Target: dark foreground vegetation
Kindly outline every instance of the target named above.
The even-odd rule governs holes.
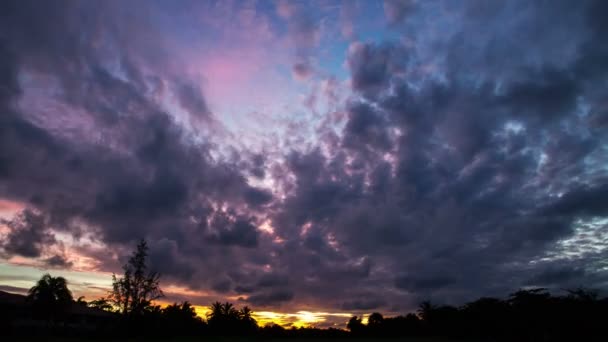
[[[209,340],[275,340],[292,339],[321,341],[339,339],[372,340],[380,339],[418,341],[456,340],[473,341],[604,341],[608,336],[606,329],[608,321],[608,298],[600,298],[596,292],[583,289],[569,290],[559,296],[552,295],[545,289],[518,290],[506,299],[482,298],[459,307],[422,303],[416,313],[410,313],[404,316],[386,317],[379,313],[372,313],[364,325],[361,317],[354,316],[346,323],[347,330],[310,328],[286,329],[277,325],[258,326],[249,307],[237,308],[230,303],[213,303],[205,320],[197,316],[192,305],[188,302],[176,303],[162,308],[152,303],[163,296],[159,283],[160,275],[148,271],[146,263],[147,245],[143,240],[124,268],[124,275],[119,278],[113,275],[113,288],[107,297],[87,302],[82,298],[74,300],[64,278],[45,275],[29,290],[28,297],[0,291],[0,336],[11,337],[11,340],[110,340],[182,340],[186,341]]]

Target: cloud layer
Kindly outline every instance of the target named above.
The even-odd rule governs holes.
[[[169,22],[165,13],[184,14],[168,3],[66,2],[7,1],[0,8],[0,199],[23,207],[23,211],[3,220],[2,254],[7,261],[16,256],[39,260],[49,267],[73,268],[70,252],[94,259],[97,271],[114,271],[135,240],[144,237],[150,241],[152,261],[168,282],[220,298],[236,298],[257,307],[359,311],[407,311],[426,298],[455,304],[481,295],[502,295],[520,286],[568,287],[577,285],[607,288],[608,180],[607,122],[608,27],[600,14],[608,10],[604,1],[564,1],[454,2],[388,1],[382,6],[359,3],[347,8],[294,2],[239,4],[229,9],[208,4],[215,11],[236,11],[244,20],[253,16],[276,41],[277,54],[294,49],[276,61],[303,84],[309,103],[286,116],[272,117],[266,135],[254,135],[262,150],[234,143],[248,128],[232,124],[230,114],[215,110],[205,92],[204,69],[193,72],[188,63],[190,51],[179,42],[191,40],[203,45],[230,45],[199,36],[174,22]],[[369,28],[370,22],[350,22],[367,9],[382,21],[381,34],[357,40],[355,29]],[[339,48],[343,59],[337,68],[325,63]],[[314,113],[299,114],[311,108],[311,97],[318,104]],[[103,245],[112,253],[98,253],[92,245]],[[200,9],[195,1],[190,12]]]

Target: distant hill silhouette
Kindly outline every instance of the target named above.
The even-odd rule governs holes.
[[[0,305],[4,306],[5,305],[13,305],[18,306],[27,304],[26,303],[26,296],[18,294],[11,293],[3,291],[0,290]]]
[[[34,304],[28,302],[27,297],[24,295],[11,293],[0,290],[0,307],[4,308],[7,307],[12,307],[18,311],[25,310],[31,310],[33,305]],[[67,310],[69,315],[95,317],[113,317],[117,315],[114,313],[80,304],[76,302],[72,302]]]

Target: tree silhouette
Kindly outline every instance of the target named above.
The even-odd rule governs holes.
[[[62,277],[53,277],[47,273],[42,276],[32,288],[28,292],[28,299],[33,305],[35,310],[39,313],[51,319],[63,314],[67,308],[71,305],[73,298],[71,292],[68,288],[66,279]]]
[[[74,301],[65,279],[45,274],[29,291],[26,302],[21,303],[11,294],[0,292],[0,324],[5,323],[0,331],[5,332],[24,322],[32,322],[46,334],[63,334],[101,332],[113,337],[117,332],[126,337],[166,337],[211,335],[240,336],[279,339],[292,337],[334,339],[345,337],[348,333],[338,329],[296,328],[286,329],[276,325],[259,328],[251,309],[246,306],[239,309],[229,302],[216,302],[211,304],[206,323],[196,315],[195,309],[189,302],[175,303],[162,308],[158,305],[152,305],[152,301],[163,295],[158,285],[159,275],[148,271],[146,263],[147,244],[142,240],[124,268],[125,276],[119,279],[113,274],[113,290],[110,298],[100,298],[87,303],[82,296]],[[582,288],[567,290],[560,296],[555,296],[543,288],[521,289],[509,295],[507,299],[481,298],[458,307],[447,305],[435,305],[428,301],[420,303],[416,314],[412,313],[402,316],[385,317],[379,312],[372,313],[364,326],[361,317],[352,316],[346,326],[352,336],[376,339],[408,337],[425,337],[483,341],[599,341],[598,336],[605,336],[605,319],[608,315],[608,298],[600,298],[599,292]],[[106,314],[86,307],[109,311],[118,308],[124,315]],[[46,320],[46,328],[42,323],[42,319]]]
[[[112,280],[113,284],[111,293],[109,297],[122,314],[141,315],[150,307],[153,300],[160,298],[164,296],[159,284],[160,275],[153,271],[148,272],[146,262],[148,247],[146,241],[142,239],[137,246],[136,250],[132,255],[127,263],[123,266],[124,276],[119,279],[113,273]]]
[[[179,334],[186,335],[191,335],[201,331],[204,326],[202,319],[198,317],[193,306],[187,301],[180,304],[176,303],[167,306],[161,311],[162,319],[162,323],[165,329],[170,331],[171,335]]]
[[[597,301],[599,297],[598,291],[579,287],[580,288],[566,290],[569,298],[580,301],[589,303],[592,302]]]
[[[506,332],[508,328],[509,308],[508,304],[499,299],[493,298],[481,298],[472,302],[465,304],[461,309],[465,325],[462,327],[466,334],[478,337],[487,338],[497,334],[502,335]]]
[[[404,316],[385,317],[379,312],[372,313],[368,318],[368,325],[363,325],[361,317],[352,316],[346,326],[352,336],[373,339],[410,337],[455,338],[478,341],[599,341],[605,339],[605,318],[608,314],[608,299],[599,297],[598,292],[580,288],[566,291],[565,295],[555,296],[544,289],[526,289],[517,291],[504,300],[496,298],[481,298],[458,307],[446,305],[434,305],[427,301],[420,304],[418,314],[410,313]],[[211,304],[207,324],[199,317],[189,302],[175,303],[164,308],[150,304],[151,295],[145,298],[147,305],[135,316],[105,315],[96,310],[83,309],[84,299],[73,300],[65,279],[46,274],[30,290],[28,300],[31,304],[19,309],[19,304],[8,304],[0,302],[0,323],[9,322],[3,326],[3,333],[16,325],[10,322],[34,322],[39,329],[45,329],[39,318],[46,318],[47,326],[43,333],[76,334],[93,332],[97,335],[114,336],[118,333],[128,338],[134,335],[154,337],[202,336],[206,334],[280,339],[294,337],[328,339],[337,339],[347,336],[347,332],[335,329],[299,328],[286,329],[275,324],[259,329],[251,308],[246,306],[240,309],[228,302]],[[140,244],[138,257],[135,252],[124,272],[130,272],[129,284],[136,282],[136,274],[147,274],[135,270],[135,265],[146,264],[134,262],[145,258],[145,245]],[[114,308],[108,299],[101,298],[88,303],[89,307],[110,311]],[[69,320],[57,320],[70,305],[76,310],[70,311]],[[124,292],[129,296],[129,304],[134,297],[130,292]]]
[[[230,302],[223,303],[219,302],[214,302],[210,307],[210,311],[207,316],[210,323],[213,321],[220,321],[230,319],[234,319],[238,318],[238,312]]]
[[[88,306],[88,302],[85,300],[85,296],[80,296],[80,298],[79,296],[75,302],[77,304],[83,306]]]
[[[257,322],[252,316],[253,312],[248,306],[244,306],[240,311],[239,309],[239,314],[240,324],[244,333],[247,333],[255,331],[258,327]]]
[[[210,311],[207,315],[207,319],[208,321],[220,319],[223,315],[223,305],[220,301],[212,303],[209,307]]]
[[[352,333],[356,335],[360,334],[364,331],[365,327],[362,322],[362,319],[356,316],[352,316],[349,320],[347,324],[347,329]]]
[[[368,318],[368,322],[367,326],[370,333],[374,335],[381,335],[384,327],[383,328],[384,323],[384,319],[383,315],[377,312],[373,312]]]
[[[101,297],[101,298],[88,302],[88,306],[94,308],[109,312],[114,311],[114,306],[113,308],[111,301],[104,297]]]
[[[252,316],[252,311],[249,307],[245,306],[241,310],[237,310],[231,303],[227,302],[225,303],[215,302],[210,307],[210,311],[207,315],[207,320],[209,327],[213,333],[217,334],[240,335],[251,333],[258,329],[257,321]]]
[[[432,313],[435,309],[436,307],[429,301],[425,301],[420,304],[418,309],[417,312],[420,318],[425,321],[429,321],[432,315]]]
[[[247,306],[244,306],[240,311],[239,309],[239,314],[242,320],[251,320],[253,319],[252,316],[253,311]]]
[[[384,319],[383,315],[377,312],[373,312],[368,318],[368,326],[372,327],[377,326],[381,326],[384,320]]]

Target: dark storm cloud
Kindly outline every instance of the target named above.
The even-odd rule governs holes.
[[[73,263],[65,258],[64,256],[60,255],[54,255],[44,260],[45,265],[55,268],[61,268],[63,269],[72,267]]]
[[[292,291],[285,289],[280,289],[251,295],[245,301],[255,306],[260,306],[262,307],[270,305],[274,305],[279,304],[284,302],[288,302],[294,299],[294,294]]]
[[[292,153],[283,170],[295,176],[289,195],[273,222],[283,238],[300,241],[289,245],[294,256],[281,259],[280,266],[300,270],[290,278],[298,297],[316,290],[315,276],[328,275],[322,291],[317,292],[317,302],[355,296],[348,284],[356,283],[355,289],[376,288],[385,302],[401,302],[410,308],[424,298],[455,303],[481,295],[503,295],[520,286],[530,285],[530,274],[539,285],[558,288],[562,285],[572,286],[576,283],[606,288],[593,250],[582,251],[575,260],[556,253],[561,243],[577,233],[579,223],[606,217],[604,205],[606,176],[601,170],[604,130],[591,126],[580,104],[593,107],[605,100],[596,91],[607,87],[590,73],[582,73],[582,63],[602,74],[608,67],[606,63],[585,64],[605,52],[597,35],[586,33],[606,30],[592,11],[597,2],[574,3],[561,1],[554,8],[538,2],[514,2],[512,6],[472,2],[454,11],[464,10],[462,26],[429,45],[444,48],[439,72],[443,78],[407,78],[422,67],[418,47],[407,50],[400,42],[378,44],[357,42],[350,47],[347,59],[354,99],[347,108],[340,148],[328,141],[329,152]],[[508,58],[486,32],[496,33],[522,53]],[[507,35],[532,30],[536,35],[513,42]],[[344,265],[363,256],[367,263],[350,266],[363,272],[346,272]],[[557,270],[541,258],[552,258],[564,267]],[[517,23],[508,18],[518,10],[525,19]],[[561,30],[562,20],[574,25],[566,31]],[[586,262],[594,265],[581,272],[580,264]],[[545,51],[560,51],[560,59]],[[509,28],[503,31],[499,26],[502,22]]]
[[[0,222],[6,225],[10,230],[2,245],[5,251],[10,254],[15,254],[27,257],[39,257],[44,247],[53,244],[55,240],[54,236],[48,232],[47,227],[48,222],[46,218],[43,214],[37,213],[30,210],[25,210],[19,215],[10,220],[2,220]]]
[[[149,257],[150,263],[155,271],[160,273],[174,281],[187,281],[192,280],[192,278],[195,273],[196,268],[191,261],[182,254],[176,241],[165,238],[162,238],[157,241],[153,241],[150,245]]]
[[[387,130],[387,126],[384,118],[369,105],[362,103],[357,103],[350,106],[348,110],[348,119],[344,133],[343,142],[346,147],[356,147],[360,148],[366,145],[382,150],[388,150],[391,146],[391,142]]]
[[[251,188],[245,190],[244,195],[245,201],[251,206],[255,207],[269,203],[273,199],[272,195],[268,192],[261,189]]]
[[[573,75],[563,71],[555,70],[544,70],[540,71],[530,70],[529,75],[529,79],[523,80],[511,85],[505,91],[503,100],[509,106],[513,108],[515,115],[539,115],[542,119],[549,120],[572,112],[576,106],[576,98],[580,93],[579,85]]]
[[[407,61],[407,54],[403,49],[390,45],[377,45],[373,44],[356,42],[350,45],[348,53],[347,64],[352,76],[352,85],[353,89],[366,95],[373,96],[388,87],[391,77],[394,73],[403,72]]]
[[[269,274],[265,274],[260,277],[256,285],[258,287],[274,287],[288,285],[289,281],[287,275],[271,273]]]
[[[385,301],[381,299],[366,298],[364,299],[355,300],[347,302],[342,304],[342,309],[349,311],[360,311],[362,310],[367,311],[377,309],[386,305]]]
[[[203,96],[200,88],[196,85],[192,83],[185,83],[181,82],[176,88],[177,98],[180,105],[194,117],[204,119],[208,119],[211,114],[206,102]]]
[[[253,288],[248,286],[241,286],[239,285],[234,288],[235,293],[240,294],[248,294],[253,292]]]
[[[147,238],[154,249],[150,254],[156,266],[170,280],[205,286],[199,277],[206,279],[206,270],[194,273],[193,268],[204,257],[216,264],[216,268],[231,267],[248,256],[246,252],[233,251],[229,257],[227,248],[250,248],[249,254],[262,254],[253,248],[259,245],[256,223],[248,217],[232,214],[228,225],[212,219],[221,205],[240,212],[272,202],[272,194],[249,186],[237,166],[228,161],[216,160],[209,157],[210,145],[191,142],[189,133],[155,101],[157,79],[168,85],[179,75],[184,81],[173,90],[178,95],[180,104],[193,115],[210,116],[204,97],[185,76],[174,74],[170,67],[157,68],[164,63],[161,35],[152,49],[144,43],[154,28],[144,29],[148,21],[144,13],[126,19],[116,13],[112,2],[71,3],[61,2],[44,4],[27,2],[3,2],[0,44],[4,57],[0,63],[2,120],[0,131],[0,191],[3,198],[20,202],[35,208],[39,214],[26,210],[18,220],[9,223],[10,231],[3,245],[4,253],[39,257],[54,244],[53,231],[68,232],[77,238],[85,233],[114,247],[125,246],[142,237]],[[52,75],[59,90],[51,100],[65,103],[70,110],[83,115],[61,117],[71,112],[38,113],[18,104],[28,93],[18,79],[19,73],[40,73]],[[52,129],[44,126],[45,114],[76,126],[75,130]],[[103,57],[112,56],[120,62],[119,71]],[[46,261],[58,267],[61,260],[51,255]],[[114,261],[107,260],[106,267],[114,267]],[[103,21],[109,25],[96,26],[97,21]],[[167,74],[154,74],[158,70],[165,70]],[[127,5],[125,11],[138,10]],[[86,229],[77,223],[86,221]],[[208,245],[202,253],[201,245]]]
[[[264,156],[260,154],[253,154],[249,160],[248,166],[249,172],[249,173],[259,179],[264,178],[265,174],[266,174],[265,165],[266,161]]]
[[[529,282],[532,285],[541,286],[545,285],[562,284],[566,284],[573,285],[581,279],[585,277],[585,270],[580,268],[560,267],[554,267],[543,270],[538,274],[531,278]]]
[[[216,291],[220,293],[226,293],[231,290],[232,284],[230,280],[228,279],[219,279],[212,284],[211,288]]]
[[[606,289],[604,226],[607,214],[605,119],[607,59],[605,1],[418,2],[413,12],[410,2],[387,2],[387,15],[400,39],[389,42],[352,42],[346,59],[352,93],[347,103],[340,104],[344,120],[341,132],[322,125],[322,139],[274,160],[264,154],[242,151],[232,159],[218,158],[216,147],[204,136],[196,138],[160,105],[155,97],[165,86],[188,114],[204,116],[201,125],[211,125],[213,114],[195,81],[170,68],[160,33],[149,26],[142,12],[127,5],[127,12],[140,13],[127,20],[104,2],[43,4],[25,1],[0,4],[0,197],[33,207],[8,224],[10,231],[2,245],[5,254],[40,257],[60,267],[62,255],[44,249],[55,244],[54,231],[93,235],[122,257],[127,246],[141,237],[149,239],[151,263],[172,283],[224,293],[237,293],[254,306],[273,306],[289,303],[348,310],[412,309],[424,298],[454,303],[484,295],[504,295],[520,286],[533,285],[552,287],[582,285]],[[318,23],[303,3],[280,3],[276,7],[290,28],[302,71],[308,71],[319,31]],[[52,100],[65,104],[65,112],[39,113],[28,106],[27,74],[51,75],[58,89]],[[279,196],[248,184],[245,174],[280,184]],[[436,27],[433,13],[451,12],[458,24]],[[90,251],[109,270],[116,262]],[[274,233],[261,232],[258,227],[269,221]]]
[[[602,184],[595,186],[582,186],[572,190],[564,194],[547,208],[549,213],[555,215],[575,215],[596,217],[600,217],[608,215],[608,184]]]
[[[256,247],[258,243],[258,234],[256,229],[251,223],[242,220],[238,220],[231,225],[231,226],[221,230],[218,239],[221,244],[242,246],[243,247]]]
[[[398,278],[396,281],[396,287],[404,289],[413,292],[434,291],[438,290],[447,286],[454,282],[449,277],[438,275],[434,277],[420,277],[418,274],[413,277],[406,276]]]

